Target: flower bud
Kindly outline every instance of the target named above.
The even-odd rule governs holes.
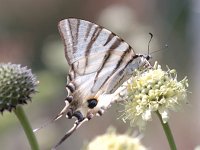
[[[9,64],[0,64],[0,112],[4,113],[2,112],[5,110],[12,111],[13,108],[16,108],[17,105],[22,104],[26,104],[28,100],[31,100],[31,94],[35,93],[36,91],[36,86],[38,83],[35,76],[32,73],[30,69],[27,69],[27,67],[21,67],[20,65],[8,63]]]

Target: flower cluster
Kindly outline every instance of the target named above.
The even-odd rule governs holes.
[[[136,137],[132,137],[128,135],[124,134],[116,134],[116,132],[112,130],[110,131],[109,131],[105,134],[97,137],[92,141],[88,144],[85,150],[146,150],[146,149],[140,142],[140,138]]]
[[[186,88],[188,87],[188,81],[186,77],[182,81],[177,81],[177,75],[175,70],[171,70],[163,71],[160,66],[156,62],[154,66],[150,69],[144,72],[136,71],[136,75],[127,81],[124,85],[124,90],[120,96],[124,99],[125,103],[124,104],[125,107],[122,116],[123,121],[130,120],[131,126],[138,126],[140,130],[145,130],[146,122],[152,120],[152,112],[156,112],[160,114],[162,118],[163,123],[167,122],[169,118],[169,110],[177,111],[183,103],[186,103],[186,98],[187,92]]]
[[[12,111],[13,108],[17,108],[15,107],[19,104],[23,104],[27,103],[27,100],[31,100],[31,94],[36,92],[36,90],[35,88],[38,83],[35,76],[32,73],[30,69],[27,69],[27,67],[22,67],[19,65],[9,63],[7,64],[0,64],[0,112],[2,112],[5,110]]]

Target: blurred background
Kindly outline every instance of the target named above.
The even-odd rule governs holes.
[[[186,76],[188,76],[190,86],[188,96],[189,104],[185,105],[182,111],[176,113],[172,112],[169,123],[171,127],[177,146],[178,150],[191,150],[200,144],[200,103],[199,99],[200,93],[200,66],[200,0],[169,0],[165,1],[155,0],[108,0],[110,1],[103,0],[99,1],[89,0],[20,0],[16,1],[8,0],[0,0],[0,63],[10,62],[19,64],[30,67],[40,82],[38,89],[39,93],[34,96],[32,102],[24,107],[33,128],[38,127],[56,115],[65,105],[64,100],[67,94],[65,90],[66,78],[68,70],[68,66],[64,56],[64,47],[58,32],[57,25],[60,20],[71,17],[79,18],[91,21],[103,26],[112,31],[121,37],[132,46],[137,53],[147,54],[147,47],[150,37],[148,33],[151,32],[154,36],[150,46],[151,52],[161,49],[161,51],[152,54],[153,57],[152,62],[156,60],[164,67],[167,65],[177,70],[179,80]],[[57,149],[59,150],[70,149],[77,150],[81,149],[85,143],[99,135],[105,133],[108,127],[112,126],[116,127],[118,133],[124,133],[130,128],[128,123],[124,124],[121,120],[116,119],[121,115],[117,112],[121,109],[117,105],[113,105],[102,117],[97,117],[85,124]],[[5,112],[0,118],[0,149],[5,150],[26,150],[30,149],[29,145],[21,126],[13,113]],[[74,120],[68,120],[64,117],[36,133],[41,150],[47,150],[58,141],[73,124]],[[143,133],[142,143],[151,150],[169,150],[168,144],[161,126],[156,116],[154,116],[153,121],[149,123],[146,129]],[[139,133],[136,127],[133,131]],[[166,44],[170,47],[164,48]]]

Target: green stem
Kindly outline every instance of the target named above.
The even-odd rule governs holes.
[[[32,150],[39,150],[39,147],[35,136],[32,129],[30,124],[28,120],[22,107],[20,106],[18,106],[14,111],[22,126],[28,139],[30,145]]]
[[[163,123],[163,122],[162,118],[159,112],[156,112],[161,123],[166,136],[171,150],[177,150],[175,142],[170,128],[168,124],[169,123]]]

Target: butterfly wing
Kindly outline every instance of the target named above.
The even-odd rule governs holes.
[[[77,120],[74,125],[63,137],[54,148],[55,148],[59,145],[75,131],[84,122],[90,119],[97,114],[101,115],[106,108],[112,103],[113,97],[118,90],[116,90],[124,81],[130,77],[134,69],[138,68],[146,64],[149,64],[143,55],[136,54],[130,46],[125,42],[113,33],[102,27],[90,22],[83,20],[71,18],[60,21],[58,25],[59,30],[65,45],[65,55],[69,65],[70,65],[70,68],[68,76],[68,83],[66,86],[68,93],[66,100],[66,105],[64,108],[57,116],[54,120],[56,120],[62,116],[66,111],[68,119],[74,116],[78,119]]]
[[[68,62],[71,67],[69,74],[70,81],[72,82],[76,91],[81,99],[83,99],[87,96],[94,96],[99,90],[103,88],[105,93],[109,93],[114,91],[106,86],[114,75],[116,80],[111,83],[116,87],[118,87],[114,84],[119,82],[115,75],[121,70],[122,75],[122,71],[132,59],[136,56],[132,48],[125,42],[120,38],[113,33],[102,27],[90,22],[84,20],[76,19],[64,19],[59,24],[59,29],[64,41],[65,47],[65,55]]]

